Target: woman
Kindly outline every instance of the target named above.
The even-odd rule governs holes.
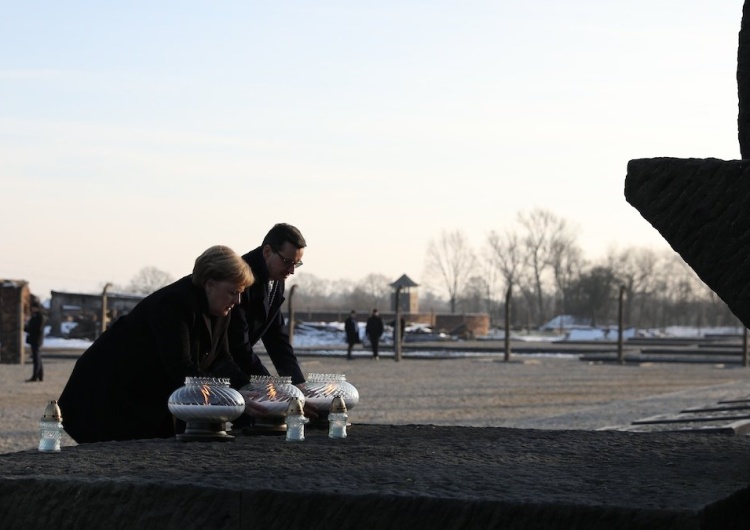
[[[227,334],[231,308],[239,301],[240,293],[254,282],[253,274],[243,259],[226,246],[212,246],[196,259],[193,273],[153,293],[144,299],[128,314],[120,318],[91,345],[80,357],[58,401],[62,413],[64,430],[78,443],[117,440],[172,437],[176,434],[173,418],[168,409],[168,399],[172,392],[183,385],[186,376],[209,376],[229,378],[232,388],[239,388],[250,381],[232,360],[228,347]]]

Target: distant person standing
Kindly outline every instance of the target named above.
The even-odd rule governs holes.
[[[348,346],[347,351],[347,360],[353,360],[352,352],[354,345],[361,342],[359,334],[359,326],[356,317],[356,311],[352,310],[349,317],[345,321],[345,327],[346,341]]]
[[[378,360],[379,358],[379,342],[384,331],[384,324],[382,319],[379,315],[378,309],[373,309],[371,316],[367,320],[365,332],[371,344],[373,355],[373,359]]]
[[[42,382],[44,374],[42,360],[40,351],[44,338],[44,329],[46,322],[46,318],[44,311],[38,298],[32,295],[31,306],[31,315],[23,330],[27,331],[26,343],[31,346],[33,366],[32,377],[25,382]]]

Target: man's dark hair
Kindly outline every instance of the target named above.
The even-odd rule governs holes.
[[[289,224],[283,223],[278,223],[272,227],[265,237],[262,243],[262,246],[269,245],[276,250],[280,250],[284,243],[288,242],[298,249],[305,248],[306,246],[306,242],[300,231],[295,227]]]

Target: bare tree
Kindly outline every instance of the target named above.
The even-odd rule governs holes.
[[[518,234],[510,230],[506,230],[504,233],[500,234],[494,231],[490,232],[487,238],[487,253],[489,257],[486,264],[502,277],[504,284],[501,291],[503,293],[507,293],[509,288],[513,287],[515,288],[520,287],[520,282],[524,265],[524,256],[521,242]],[[505,306],[505,296],[503,296],[503,303],[497,306],[502,307],[504,313],[510,309]],[[494,274],[487,276],[494,279]]]
[[[490,312],[490,308],[487,301],[488,284],[483,276],[472,276],[467,280],[466,287],[462,294],[461,299],[463,306],[467,312],[478,313],[485,311]]]
[[[545,274],[553,265],[556,255],[561,255],[561,249],[567,248],[573,239],[565,220],[546,210],[536,209],[528,213],[519,213],[518,220],[524,230],[522,238],[527,263],[530,271],[537,308],[537,315],[538,323],[542,324],[545,316],[544,299]]]
[[[501,235],[494,231],[489,234],[487,241],[492,259],[493,264],[497,267],[505,282],[504,291],[510,286],[516,283],[519,279],[524,263],[524,257],[522,244],[518,235],[514,232],[508,231]]]
[[[340,305],[332,290],[330,281],[321,279],[313,274],[307,273],[300,273],[294,275],[287,284],[287,289],[290,289],[292,285],[298,285],[295,293],[296,305],[298,308],[313,309],[338,309]],[[346,290],[342,289],[338,289],[336,294],[340,296]]]
[[[126,288],[126,292],[147,295],[161,288],[174,282],[173,277],[168,273],[152,266],[148,266],[141,269],[130,281]]]
[[[567,297],[572,284],[581,276],[581,272],[584,265],[583,254],[572,233],[564,231],[559,234],[557,239],[552,241],[550,257],[550,265],[553,271],[555,283],[560,301],[559,314],[567,314],[568,310]]]
[[[653,288],[651,284],[655,276],[657,257],[655,252],[649,249],[629,247],[620,252],[610,249],[603,265],[608,267],[615,272],[625,288],[624,321],[630,325],[638,326],[643,315],[640,305],[645,303]]]
[[[596,326],[601,322],[607,322],[612,312],[618,286],[618,280],[611,269],[601,266],[595,266],[590,270],[582,273],[570,284],[570,296],[571,308],[574,315],[580,317],[588,317],[592,326]]]
[[[450,308],[446,300],[428,288],[427,289],[420,291],[420,311],[439,312],[447,312]]]
[[[451,232],[443,231],[437,240],[431,240],[428,247],[426,268],[427,276],[441,283],[449,297],[451,312],[455,314],[458,293],[464,289],[468,279],[472,276],[476,261],[475,255],[464,233],[458,230]]]
[[[357,289],[361,290],[365,296],[366,306],[374,308],[388,308],[392,289],[390,285],[393,282],[389,278],[382,274],[370,273],[357,284]]]

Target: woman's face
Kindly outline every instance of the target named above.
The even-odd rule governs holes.
[[[220,317],[227,316],[233,307],[239,303],[242,290],[242,286],[226,281],[207,280],[205,288],[208,302],[209,314]]]

